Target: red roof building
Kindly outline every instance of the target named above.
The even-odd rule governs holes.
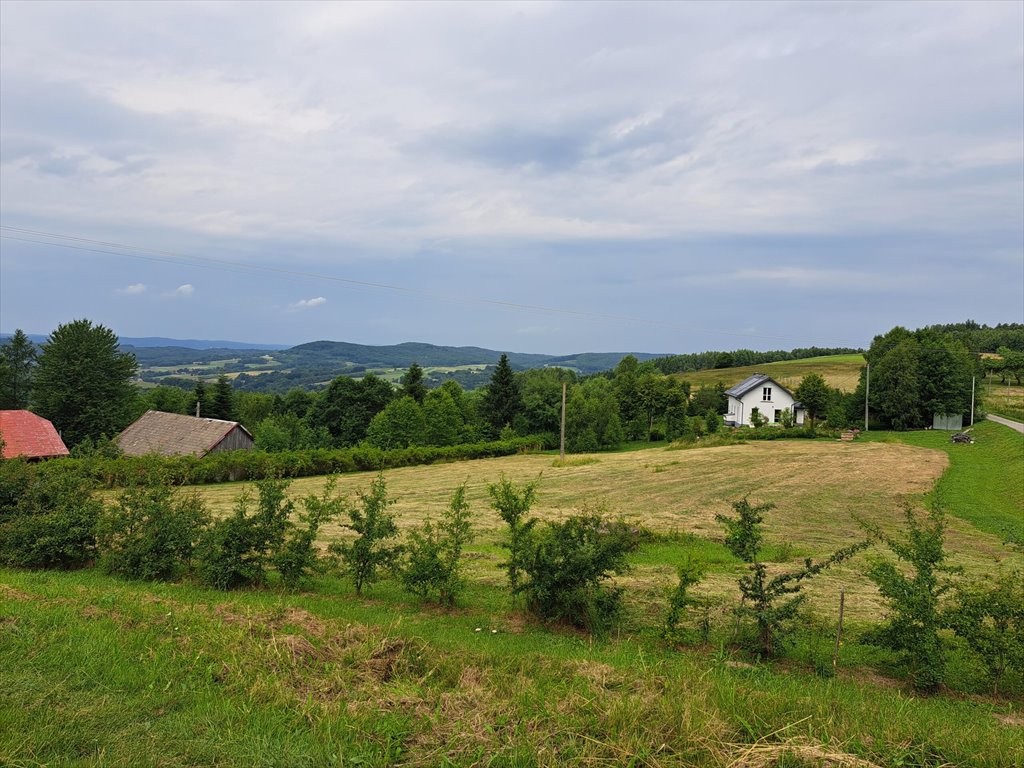
[[[0,410],[0,438],[3,442],[3,459],[22,456],[32,459],[39,459],[69,456],[69,452],[51,422],[27,410]]]

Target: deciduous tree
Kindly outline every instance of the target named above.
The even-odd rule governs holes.
[[[138,369],[134,355],[120,352],[117,334],[102,325],[93,325],[90,320],[82,319],[63,324],[51,333],[41,351],[34,387],[34,401],[37,412],[52,422],[61,433],[65,442],[72,445],[86,438],[96,439],[104,434],[111,435],[121,430],[131,421],[136,395],[132,380]]]

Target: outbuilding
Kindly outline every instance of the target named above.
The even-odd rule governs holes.
[[[50,421],[26,410],[0,410],[0,439],[3,443],[2,455],[4,459],[23,457],[34,460],[69,456],[69,452],[60,435]]]
[[[795,398],[792,392],[766,374],[756,373],[724,392],[729,400],[724,422],[730,426],[752,426],[751,415],[755,409],[770,423],[781,423],[783,410],[789,410],[794,414],[796,424],[804,424],[805,410]]]
[[[117,442],[124,455],[139,456],[154,454],[169,456],[174,455],[190,455],[201,457],[213,453],[236,450],[251,450],[254,446],[253,436],[239,422],[198,417],[150,410],[144,414],[117,436]]]

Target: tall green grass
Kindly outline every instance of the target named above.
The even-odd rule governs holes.
[[[0,765],[144,766],[191,765],[251,766],[620,765],[650,766],[821,765],[852,755],[880,766],[1013,766],[1024,760],[1019,728],[1005,726],[996,718],[1019,715],[1016,705],[964,699],[919,699],[869,681],[821,678],[799,667],[780,672],[766,666],[736,665],[723,653],[702,649],[673,651],[650,640],[597,642],[575,633],[508,624],[508,617],[466,609],[440,613],[392,601],[383,593],[361,601],[325,583],[323,594],[287,595],[270,590],[225,594],[179,585],[128,584],[94,573],[0,573],[0,689]]]
[[[953,444],[950,431],[928,430],[902,433],[884,432],[869,432],[862,435],[862,439],[896,441],[911,445],[941,450],[949,454],[950,466],[936,484],[933,497],[940,499],[949,513],[966,520],[983,531],[1001,536],[1014,535],[1024,538],[1024,435],[1002,425],[987,421],[975,424],[971,432],[976,442],[972,444]]]

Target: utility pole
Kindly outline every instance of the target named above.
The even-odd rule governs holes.
[[[560,460],[564,462],[565,456],[565,431],[566,409],[566,382],[562,382],[561,422],[560,427]]]
[[[972,427],[974,423],[975,407],[975,386],[976,376],[972,376],[971,406],[970,419],[970,424]]]
[[[868,423],[869,409],[870,375],[870,363],[867,363],[866,372],[866,385],[865,392],[864,415],[864,430],[866,433],[869,429]]]

